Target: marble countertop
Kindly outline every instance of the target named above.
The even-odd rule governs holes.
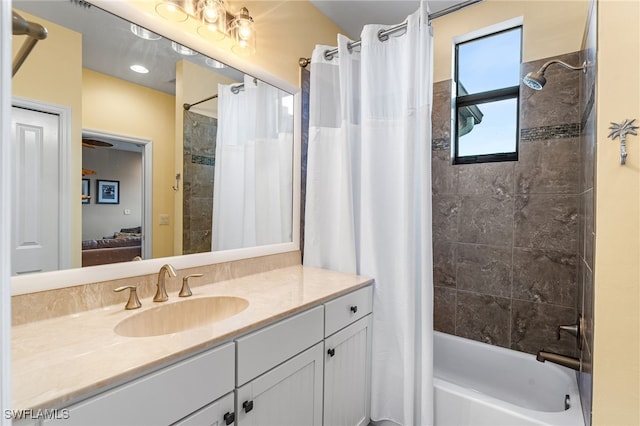
[[[122,320],[138,313],[162,305],[142,298],[142,308],[129,311],[123,310],[127,297],[124,292],[122,304],[12,327],[13,409],[60,408],[77,401],[84,396],[123,382],[130,378],[184,357],[192,353],[209,348],[286,316],[306,309],[369,284],[372,280],[365,277],[300,266],[294,266],[192,288],[193,298],[211,296],[235,296],[247,299],[250,305],[243,311],[229,318],[207,326],[166,335],[147,337],[124,337],[115,333],[114,328]],[[167,303],[179,303],[182,299],[170,291]]]

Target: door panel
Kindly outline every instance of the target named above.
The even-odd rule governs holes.
[[[13,174],[14,181],[12,198],[14,202],[12,222],[12,274],[59,270],[59,194],[60,190],[59,151],[59,116],[17,107],[12,107]]]

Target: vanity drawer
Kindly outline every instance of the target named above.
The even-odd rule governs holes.
[[[372,312],[372,303],[373,288],[371,285],[340,297],[325,304],[325,337],[329,336],[348,325]]]
[[[323,328],[324,306],[318,306],[243,337],[236,340],[237,350],[237,386],[241,386],[251,380],[317,343],[323,339]]]
[[[75,425],[153,425],[170,424],[179,420],[232,391],[234,387],[234,379],[233,375],[235,363],[234,343],[230,343],[184,360],[155,372],[134,380],[68,407],[70,418],[56,421],[43,421],[44,425],[54,424]]]

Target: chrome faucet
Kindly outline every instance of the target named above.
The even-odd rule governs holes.
[[[536,361],[542,362],[549,361],[575,370],[580,371],[580,366],[581,364],[580,359],[567,356],[555,353],[548,352],[544,351],[539,351],[536,357]]]
[[[168,300],[168,295],[166,291],[165,280],[165,273],[168,273],[170,277],[176,277],[176,271],[172,265],[168,264],[164,264],[160,269],[158,276],[157,287],[157,291],[153,299],[154,302],[164,302]]]

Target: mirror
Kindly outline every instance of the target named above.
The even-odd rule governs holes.
[[[52,234],[61,260],[57,266],[22,265],[20,272],[29,272],[79,268],[90,250],[106,250],[112,258],[104,262],[129,261],[139,254],[146,259],[214,251],[227,254],[221,257],[196,255],[184,264],[212,264],[216,259],[235,258],[296,248],[294,124],[295,89],[253,72],[251,76],[182,45],[131,23],[86,2],[16,0],[12,7],[27,20],[42,23],[50,31],[47,39],[39,43],[13,79],[15,105],[30,112],[41,104],[59,112],[62,118],[54,132],[69,140],[58,163],[61,187],[52,189],[31,179],[28,166],[21,169],[26,178],[17,187],[49,195],[50,200],[29,204],[28,197],[16,196],[15,205],[24,212],[14,211],[14,217],[23,218],[27,231],[37,219],[58,228]],[[21,235],[16,240],[30,243],[41,235]],[[144,65],[149,72],[135,73],[131,65]],[[136,267],[138,273],[156,266],[152,261],[147,268]],[[53,258],[43,253],[30,258]],[[91,272],[116,270],[93,268]],[[88,197],[80,201],[80,191]],[[26,216],[28,211],[43,212]]]

